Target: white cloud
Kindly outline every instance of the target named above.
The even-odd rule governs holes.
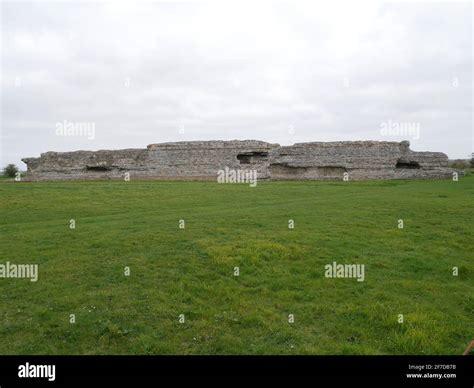
[[[380,137],[380,123],[387,120],[418,122],[422,127],[420,139],[410,139],[415,150],[446,151],[450,157],[466,157],[472,150],[472,4],[424,3],[338,2],[324,5],[318,2],[292,3],[244,2],[193,3],[113,2],[91,3],[2,3],[2,164],[19,162],[21,157],[36,156],[43,151],[140,147],[156,142],[202,139],[257,139],[288,144],[295,142],[356,139],[391,140]],[[95,140],[54,136],[54,124],[63,120],[96,123]],[[294,134],[287,133],[290,126],[294,127]]]

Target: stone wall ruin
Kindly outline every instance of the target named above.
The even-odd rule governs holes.
[[[234,169],[257,170],[258,179],[287,180],[311,180],[342,179],[346,172],[351,180],[427,178],[450,178],[455,170],[448,168],[448,156],[438,152],[417,152],[410,150],[408,141],[396,142],[356,141],[298,143],[288,147],[256,140],[233,141],[191,141],[151,144],[145,149],[133,149],[42,153],[40,157],[22,159],[27,165],[27,180],[60,180],[123,179],[125,173],[129,173],[131,179],[196,179],[215,180],[219,171],[225,168]]]

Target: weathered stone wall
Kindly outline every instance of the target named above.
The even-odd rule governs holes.
[[[111,179],[123,179],[125,173],[129,173],[131,179],[217,179],[218,171],[227,168],[237,170],[257,170],[259,179],[342,179],[346,171],[350,180],[375,179],[435,178],[450,178],[454,170],[447,167],[448,159],[444,153],[410,151],[408,142],[382,142],[368,141],[346,142],[321,142],[299,143],[289,146],[282,146],[261,141],[252,140],[234,141],[198,141],[152,144],[145,149],[104,150],[96,151],[54,152],[45,152],[38,158],[26,158],[22,160],[28,165],[27,178],[31,180]]]

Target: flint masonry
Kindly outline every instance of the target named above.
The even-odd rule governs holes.
[[[101,179],[123,179],[125,172],[133,179],[193,179],[216,180],[218,171],[226,167],[232,169],[252,169],[257,171],[258,179],[287,180],[305,180],[342,179],[346,172],[351,180],[380,179],[437,178],[450,178],[455,170],[448,168],[448,156],[439,152],[417,152],[410,150],[409,141],[395,142],[361,141],[341,142],[318,142],[298,143],[287,147],[256,140],[233,141],[191,141],[151,144],[143,149],[132,149],[64,152],[46,152],[35,158],[22,159],[27,165],[27,180],[78,180]]]

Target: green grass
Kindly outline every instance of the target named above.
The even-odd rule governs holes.
[[[39,263],[39,280],[35,283],[25,279],[0,279],[0,354],[461,354],[474,335],[474,311],[473,212],[474,176],[470,175],[455,183],[449,180],[358,182],[259,182],[255,189],[245,185],[222,185],[212,182],[177,182],[143,181],[0,183],[0,263]],[[324,265],[332,262],[365,264],[365,280],[324,278]],[[76,219],[76,230],[69,229],[69,219]],[[397,229],[397,219],[404,219],[404,230]],[[186,229],[178,229],[178,220],[185,219]],[[295,230],[288,229],[288,219],[295,220]],[[452,276],[452,267],[459,267],[459,277]],[[295,324],[288,323],[288,314],[295,315]],[[131,276],[124,276],[125,265],[131,268]],[[233,276],[234,267],[240,267],[240,277]],[[70,314],[76,314],[76,324],[69,323]],[[185,324],[179,324],[178,315],[185,314]],[[404,324],[397,323],[398,314],[404,314]]]

